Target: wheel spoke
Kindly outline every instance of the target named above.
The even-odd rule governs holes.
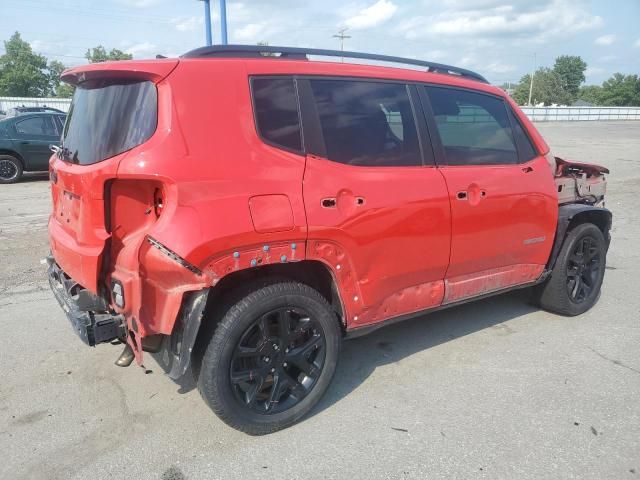
[[[572,293],[571,294],[572,298],[576,299],[580,289],[580,285],[582,284],[581,278],[580,276],[576,276],[575,284],[573,287]]]
[[[306,388],[300,383],[294,379],[289,377],[289,385],[290,393],[299,400],[300,400],[306,396],[308,392]]]
[[[257,326],[260,332],[261,340],[262,342],[266,342],[268,340],[270,332],[269,331],[269,326],[268,319],[267,315],[263,315],[258,322]]]
[[[279,336],[281,340],[285,345],[289,343],[289,339],[291,334],[290,323],[291,318],[289,310],[282,310],[278,312],[277,320]]]
[[[276,373],[273,377],[273,382],[270,393],[269,398],[266,404],[266,410],[269,411],[279,402],[288,384],[286,376]]]
[[[305,317],[299,319],[294,329],[291,333],[290,337],[290,341],[295,341],[301,337],[312,327],[312,323],[310,317]]]
[[[233,371],[231,374],[231,382],[235,384],[242,383],[247,383],[258,379],[262,379],[262,375],[260,371],[255,369],[242,369],[244,370]]]
[[[258,377],[255,383],[250,390],[246,392],[245,396],[246,402],[248,406],[252,406],[256,404],[257,396],[261,391],[263,387],[264,383],[264,377]]]
[[[285,356],[288,362],[292,363],[308,376],[314,377],[318,374],[318,369],[313,362],[309,361],[309,356],[315,349],[320,347],[322,343],[322,337],[319,335],[314,335],[306,342],[304,344],[289,351]]]
[[[234,357],[237,358],[250,358],[255,357],[261,355],[261,354],[258,348],[254,347],[246,347],[240,346],[236,349]]]

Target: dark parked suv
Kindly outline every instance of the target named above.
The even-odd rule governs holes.
[[[24,171],[48,171],[48,164],[51,153],[50,145],[58,146],[66,116],[64,112],[51,112],[23,113],[17,116],[10,117],[0,120],[0,183],[14,183],[20,180]]]

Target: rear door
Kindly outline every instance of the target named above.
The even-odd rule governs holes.
[[[552,174],[545,158],[538,154],[503,99],[497,96],[463,89],[428,86],[423,88],[422,98],[432,132],[439,168],[446,181],[451,205],[452,223],[451,260],[446,276],[447,289],[445,302],[452,302],[534,280],[541,274],[551,249],[557,216],[557,205]]]
[[[387,318],[439,305],[443,297],[443,279],[449,261],[450,225],[449,204],[445,182],[433,162],[433,153],[424,125],[416,122],[417,90],[404,83],[342,78],[306,78],[297,81],[303,116],[303,126],[307,158],[303,187],[309,234],[308,257],[322,259],[331,264],[342,286],[349,325],[356,326],[374,323]]]
[[[59,143],[60,135],[52,116],[48,115],[31,115],[24,118],[20,117],[14,124],[15,139],[19,146],[27,170],[48,170],[48,162],[51,155],[49,145]]]

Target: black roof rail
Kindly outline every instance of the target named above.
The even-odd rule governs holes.
[[[321,49],[290,47],[284,47],[265,45],[214,45],[197,48],[186,53],[181,58],[224,57],[272,58],[295,59],[306,59],[308,55],[363,59],[427,67],[427,72],[442,73],[460,76],[476,80],[485,83],[489,83],[483,76],[470,70],[449,65],[414,59],[368,53]],[[276,57],[263,54],[280,54]]]

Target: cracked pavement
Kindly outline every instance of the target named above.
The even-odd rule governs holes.
[[[640,476],[640,292],[636,273],[640,270],[640,121],[537,124],[558,157],[598,163],[611,168],[607,205],[614,213],[613,237],[602,296],[596,307],[582,317],[562,318],[528,306],[525,292],[512,293],[397,324],[344,344],[337,375],[325,398],[310,416],[292,428],[264,437],[250,437],[225,427],[207,408],[190,382],[174,383],[150,360],[146,364],[152,375],[135,366],[123,369],[113,365],[121,347],[86,348],[76,337],[47,287],[42,259],[47,252],[46,227],[50,191],[44,174],[19,184],[0,186],[0,321],[4,336],[0,356],[0,479],[93,479],[124,478],[172,480],[258,478],[365,478],[632,479]]]

